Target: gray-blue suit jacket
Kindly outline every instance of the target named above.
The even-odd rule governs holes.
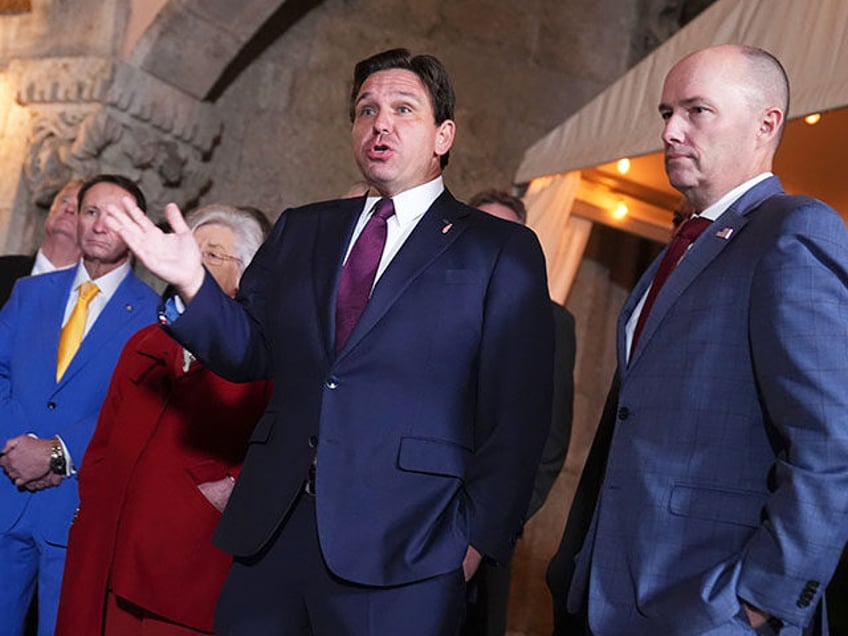
[[[774,176],[745,192],[695,243],[661,290],[628,365],[625,359],[625,324],[654,276],[660,258],[648,269],[624,305],[617,328],[620,387],[605,477],[582,551],[578,554],[568,607],[573,612],[588,600],[589,623],[595,635],[722,634],[752,633],[741,609],[739,597],[784,621],[782,636],[797,634],[810,622],[848,536],[848,234],[841,218],[830,208],[811,198],[786,195]]]

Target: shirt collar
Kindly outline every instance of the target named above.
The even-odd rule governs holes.
[[[43,251],[39,248],[36,254],[33,267],[31,274],[34,275],[50,272],[55,270],[55,267],[44,254]]]
[[[131,269],[130,260],[126,261],[108,273],[96,279],[91,279],[81,259],[78,265],[71,290],[76,291],[83,282],[90,281],[96,284],[103,297],[108,301]]]
[[[737,186],[728,192],[717,201],[701,212],[698,216],[714,221],[722,214],[743,194],[760,182],[772,176],[772,172],[767,171],[760,174]]]
[[[69,269],[77,264],[73,264],[59,268],[54,265],[46,256],[43,252],[41,248],[39,248],[36,254],[33,267],[31,271],[31,275],[35,275],[60,270]]]
[[[418,220],[431,206],[444,190],[444,183],[441,175],[432,180],[391,197],[395,208],[395,215],[400,226],[403,227]],[[371,211],[377,202],[384,196],[370,196],[366,198],[365,210]]]

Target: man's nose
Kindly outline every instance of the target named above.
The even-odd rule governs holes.
[[[677,115],[672,114],[665,120],[663,130],[661,137],[665,144],[678,143],[682,141],[683,137],[680,119]]]
[[[95,232],[100,233],[105,233],[109,231],[109,229],[105,221],[105,214],[98,214],[92,226]]]
[[[374,119],[374,129],[377,134],[386,134],[392,131],[392,123],[391,116],[384,110],[380,110]]]

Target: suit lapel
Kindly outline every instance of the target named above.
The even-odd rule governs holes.
[[[647,343],[651,340],[665,316],[682,294],[722,251],[729,246],[748,222],[748,215],[765,200],[783,192],[777,177],[770,177],[759,183],[742,195],[700,236],[674,270],[658,294],[641,334],[636,350],[632,352],[629,367],[633,366]],[[655,261],[639,282],[624,306],[630,309],[625,313],[629,318],[653,277],[665,250]],[[626,343],[624,328],[627,321],[623,310],[619,328],[619,352],[625,351]],[[618,363],[622,363],[622,354]],[[622,368],[628,368],[625,363]]]
[[[34,347],[33,356],[34,360],[43,360],[51,366],[54,379],[58,355],[58,345],[66,306],[70,293],[71,286],[76,270],[72,268],[68,270],[54,274],[44,274],[39,277],[39,282],[44,284],[44,293],[39,295],[39,303],[43,303],[38,314],[46,317],[46,323],[43,330],[39,330],[41,335],[33,340]]]
[[[324,337],[325,350],[329,360],[335,357],[334,345],[335,339],[335,312],[338,283],[346,249],[352,233],[364,205],[365,197],[337,201],[331,208],[320,216],[316,233],[314,256],[314,269],[315,301]]]
[[[404,292],[417,276],[424,270],[460,236],[468,224],[468,210],[461,206],[446,189],[430,207],[379,279],[364,311],[339,355],[340,359],[367,334]]]

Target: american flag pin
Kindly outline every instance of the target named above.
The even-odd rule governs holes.
[[[441,231],[443,235],[448,233],[452,228],[453,224],[444,219],[442,220],[446,222],[446,224],[442,229]]]
[[[716,231],[716,236],[720,238],[725,240],[729,239],[733,232],[733,228],[727,227],[717,232]]]

